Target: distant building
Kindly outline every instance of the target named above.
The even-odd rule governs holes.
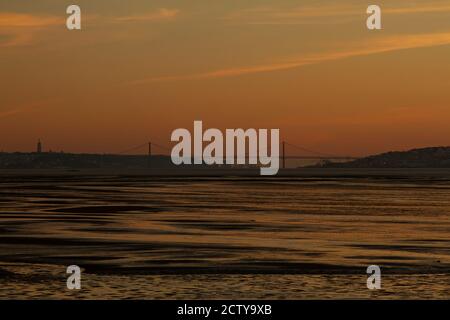
[[[42,153],[42,144],[40,140],[38,140],[37,147],[37,148],[36,152],[38,153]]]

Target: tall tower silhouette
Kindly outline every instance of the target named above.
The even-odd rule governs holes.
[[[37,149],[36,152],[38,153],[42,153],[42,144],[39,138],[37,145]]]

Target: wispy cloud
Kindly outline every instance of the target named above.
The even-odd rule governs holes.
[[[17,106],[12,107],[8,110],[0,111],[0,119],[19,114],[46,107],[48,105],[53,102],[57,101],[57,100],[53,98],[51,99],[46,99]]]
[[[45,15],[29,14],[10,12],[0,12],[0,47],[14,47],[32,44],[40,38],[41,31],[56,27],[65,28],[65,22],[66,16],[63,14],[59,16]],[[144,22],[151,22],[170,21],[175,19],[180,14],[180,10],[174,9],[161,8],[142,15],[136,15],[112,17],[97,15],[83,15],[83,23],[90,22],[90,23],[107,24],[123,23]]]
[[[216,70],[202,73],[183,75],[173,75],[169,76],[155,77],[134,81],[130,84],[141,84],[153,82],[188,80],[195,80],[221,78],[268,72],[278,71],[299,68],[303,66],[344,59],[353,57],[370,55],[409,49],[430,47],[446,45],[450,45],[450,33],[430,33],[415,35],[395,36],[383,38],[377,41],[366,42],[364,45],[356,44],[351,45],[352,49],[341,51],[337,51],[322,53],[294,58],[270,63],[251,66],[246,66]]]
[[[64,21],[62,17],[48,16],[43,16],[27,14],[16,13],[0,12],[0,27],[3,28],[31,27],[46,27],[59,24]]]
[[[392,14],[412,14],[419,13],[417,14],[426,13],[441,13],[450,12],[450,3],[434,3],[430,2],[423,5],[418,5],[412,4],[408,6],[400,7],[388,7],[383,9],[383,13]]]
[[[24,111],[24,109],[20,108],[11,110],[4,111],[0,111],[0,118],[2,118],[13,115],[20,113]]]
[[[156,11],[141,15],[135,15],[125,16],[114,18],[118,22],[139,22],[158,21],[174,20],[179,14],[181,12],[177,9],[173,9],[161,8],[157,10]]]
[[[326,6],[313,6],[305,7],[283,8],[268,6],[246,9],[234,12],[225,17],[225,20],[249,22],[262,21],[271,21],[273,22],[279,20],[307,18],[312,18],[336,16],[343,16],[355,14],[359,11],[354,6],[342,5],[328,5]]]
[[[311,24],[334,23],[341,21],[347,21],[366,14],[365,9],[368,5],[335,4],[337,5],[315,5],[311,6],[283,7],[267,6],[245,9],[234,12],[224,17],[224,20],[232,23],[253,24]],[[382,6],[383,14],[394,14],[398,15],[411,14],[438,13],[446,13],[450,12],[450,4],[447,2],[429,2],[421,4],[399,5],[391,4]]]
[[[47,28],[58,25],[62,25],[64,22],[64,18],[60,17],[45,15],[36,15],[7,12],[0,12],[0,34],[4,36],[4,40],[0,42],[0,47],[12,47],[26,45],[32,43],[35,35],[40,31]]]

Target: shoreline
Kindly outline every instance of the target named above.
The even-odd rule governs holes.
[[[130,176],[143,177],[147,176],[152,177],[181,177],[185,178],[192,177],[240,177],[244,178],[249,177],[263,179],[315,177],[353,178],[376,177],[394,178],[415,177],[445,178],[450,179],[450,168],[303,168],[281,169],[276,176],[261,176],[259,168],[245,169],[221,168],[203,168],[190,169],[182,168],[151,168],[147,169],[123,168],[103,168],[81,169],[0,169],[0,176],[24,177],[55,176],[75,177],[84,176]]]

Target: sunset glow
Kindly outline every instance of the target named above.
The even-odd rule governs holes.
[[[367,3],[359,1],[271,1],[175,1],[76,1],[83,11],[83,28],[79,32],[65,29],[66,7],[57,0],[4,2],[0,3],[0,136],[0,151],[31,151],[40,137],[46,147],[56,151],[110,153],[150,140],[171,147],[170,134],[175,128],[190,126],[194,120],[201,120],[210,128],[280,128],[281,139],[326,153],[359,156],[394,150],[404,150],[416,147],[450,145],[450,5],[448,1],[377,1],[383,11],[383,30],[369,31],[365,27]]]

